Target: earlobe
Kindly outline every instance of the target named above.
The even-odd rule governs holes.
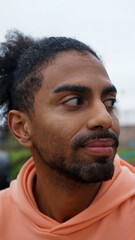
[[[30,122],[28,116],[24,113],[16,110],[12,110],[9,112],[8,121],[8,125],[10,129],[10,130],[18,143],[23,146],[27,148],[31,148],[32,146],[31,135]]]

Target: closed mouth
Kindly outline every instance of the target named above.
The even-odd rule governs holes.
[[[103,139],[97,139],[89,141],[82,145],[82,148],[90,152],[91,153],[101,155],[110,155],[113,151],[113,146],[115,145],[115,141],[113,139],[109,138],[105,138]]]

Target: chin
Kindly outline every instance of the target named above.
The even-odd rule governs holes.
[[[96,183],[105,181],[109,180],[113,177],[114,171],[114,166],[113,162],[106,162],[101,161],[99,162],[93,162],[89,164],[81,165],[82,166],[77,165],[68,169],[68,171],[63,174],[67,177],[67,178],[72,180],[76,182],[85,183],[89,184],[90,183]]]

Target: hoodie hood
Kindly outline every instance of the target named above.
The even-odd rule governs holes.
[[[93,224],[108,215],[121,204],[134,195],[135,195],[135,175],[127,168],[126,164],[123,166],[120,165],[120,159],[117,154],[114,161],[115,169],[114,174],[112,179],[103,183],[100,190],[93,201],[89,207],[74,217],[67,221],[63,223],[59,223],[56,221],[43,214],[39,211],[32,192],[33,185],[33,181],[36,174],[36,169],[32,158],[24,165],[19,175],[18,176],[17,181],[13,181],[11,185],[10,191],[12,192],[12,196],[13,200],[16,204],[24,216],[31,222],[32,226],[44,231],[50,233],[65,235],[72,233],[85,228]],[[122,165],[125,163],[122,160]]]

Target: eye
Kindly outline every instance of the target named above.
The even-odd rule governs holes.
[[[116,99],[114,98],[110,99],[106,99],[108,100],[104,101],[105,106],[108,108],[114,108],[115,107]]]
[[[64,102],[63,104],[68,106],[75,107],[83,104],[83,102],[81,98],[82,97],[74,97],[72,98],[71,98],[65,101]]]

